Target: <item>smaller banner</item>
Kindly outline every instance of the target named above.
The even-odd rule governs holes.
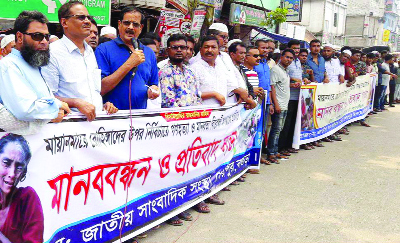
[[[200,5],[211,6],[209,7],[214,7],[214,5],[217,0],[198,0],[198,2]]]
[[[284,0],[282,3],[283,7],[288,9],[288,12],[286,16],[287,17],[286,22],[299,22],[301,21],[302,5],[302,0]]]
[[[188,1],[186,0],[168,0],[166,1],[175,7],[179,10],[185,15],[187,15],[189,11],[188,8]]]
[[[58,23],[58,11],[61,5],[69,1],[65,0],[24,0],[0,0],[0,19],[16,19],[21,12],[25,10],[36,10],[43,13],[47,17],[50,22]],[[87,8],[90,15],[94,16],[94,18],[99,25],[110,25],[111,4],[111,0],[80,0],[85,6]]]
[[[386,30],[386,28],[383,33],[382,41],[385,42],[389,42],[390,34],[390,30]]]
[[[205,6],[199,6],[198,8],[194,10],[193,19],[191,28],[190,33],[192,36],[192,37],[196,39],[200,37],[200,34],[202,26],[204,22],[205,17],[207,12]]]
[[[242,5],[234,3],[232,3],[231,6],[229,21],[232,24],[242,24],[252,26],[261,26],[261,22],[265,21],[265,14],[262,10],[256,9]]]
[[[159,36],[162,38],[161,45],[162,48],[166,48],[168,39],[171,35],[176,34],[189,34],[191,29],[192,24],[189,15],[186,15],[177,10],[167,9],[162,9],[160,14],[160,18],[158,26],[159,30]]]
[[[293,147],[297,148],[302,144],[313,142],[331,135],[349,123],[365,118],[368,113],[373,109],[373,100],[375,91],[376,75],[365,75],[357,77],[356,83],[349,87],[344,84],[333,83],[323,84],[322,83],[310,85],[302,86],[300,92],[300,97],[297,115],[295,131],[293,142]]]
[[[221,14],[224,1],[225,0],[215,0],[214,9],[214,20],[217,21],[220,19]]]

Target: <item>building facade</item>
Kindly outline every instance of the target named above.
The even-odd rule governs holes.
[[[337,45],[339,46],[344,45],[345,41],[344,34],[345,36],[345,28],[347,12],[347,0],[303,0],[302,18],[301,25],[306,27],[315,37],[321,40],[323,44],[327,43]]]
[[[387,34],[384,30],[385,16],[385,0],[348,0],[348,5],[346,25],[346,45],[354,47],[367,47],[388,44],[384,40],[384,33]]]

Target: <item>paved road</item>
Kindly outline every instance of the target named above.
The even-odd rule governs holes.
[[[344,141],[325,144],[326,148],[320,148],[310,151],[303,151],[278,165],[263,166],[259,175],[249,175],[246,182],[238,186],[231,186],[232,192],[221,192],[219,196],[226,201],[226,206],[211,206],[211,214],[200,214],[193,212],[194,220],[179,227],[164,225],[158,230],[148,232],[148,238],[140,240],[140,243],[200,243],[286,242],[290,243],[303,242],[315,243],[320,242],[375,242],[400,242],[400,113],[400,104],[396,107],[367,119],[372,127],[368,129],[357,124],[350,126],[350,135],[344,137]]]

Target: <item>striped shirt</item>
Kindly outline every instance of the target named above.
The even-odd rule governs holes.
[[[257,72],[253,70],[248,69],[248,68],[243,65],[242,68],[245,74],[246,75],[249,82],[253,87],[259,87],[259,80]]]

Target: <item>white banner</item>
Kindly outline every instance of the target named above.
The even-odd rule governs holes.
[[[99,117],[93,122],[77,121],[73,119],[57,124],[49,124],[38,134],[25,137],[33,156],[27,167],[26,179],[18,184],[14,191],[28,192],[39,199],[32,202],[37,206],[33,213],[28,207],[26,214],[34,214],[38,225],[44,222],[44,229],[34,229],[36,237],[43,237],[44,242],[95,242],[118,241],[120,234],[127,239],[139,233],[156,220],[166,220],[165,215],[201,197],[220,190],[223,185],[245,171],[251,165],[259,162],[261,129],[258,125],[261,114],[260,107],[250,111],[244,110],[243,106],[234,106],[215,109],[188,110],[184,109],[178,111],[167,109],[154,113],[135,112],[131,120],[128,111],[120,111],[113,117],[107,116]],[[12,205],[21,203],[17,197],[12,200]],[[1,134],[3,140],[14,135]],[[21,230],[19,234],[28,234],[27,230]]]
[[[376,74],[358,76],[356,82],[351,87],[347,87],[346,84],[331,83],[325,84],[321,83],[303,86],[301,88],[296,123],[295,132],[293,140],[293,147],[298,149],[301,144],[313,142],[331,135],[349,123],[365,118],[368,113],[373,109],[373,102],[375,90]]]

